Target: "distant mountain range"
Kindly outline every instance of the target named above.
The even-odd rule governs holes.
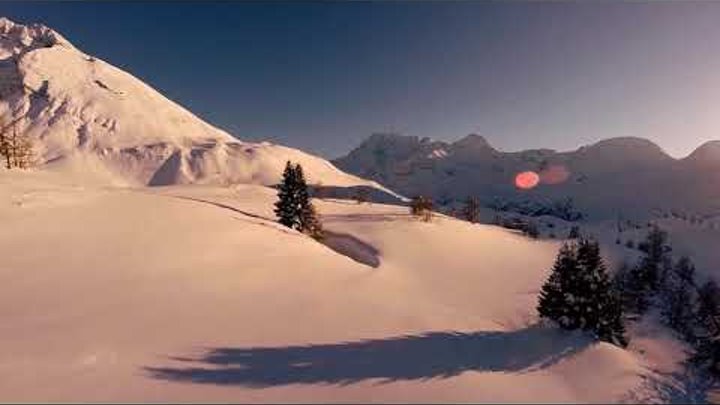
[[[502,152],[492,147],[484,137],[472,134],[452,143],[396,134],[381,133],[372,135],[346,156],[333,160],[336,166],[350,173],[376,181],[407,196],[429,195],[441,206],[457,205],[468,197],[476,197],[487,206],[529,204],[549,205],[571,200],[575,207],[591,218],[609,218],[619,216],[642,216],[654,209],[690,211],[710,215],[720,212],[720,141],[706,142],[684,159],[674,159],[649,140],[631,137],[612,138],[569,152],[559,152],[549,149],[537,149],[518,152]],[[537,173],[539,180],[537,186],[527,189],[518,188],[515,181],[516,175],[526,171]]]

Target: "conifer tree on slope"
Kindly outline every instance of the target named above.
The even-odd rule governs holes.
[[[697,308],[696,315],[700,324],[707,335],[720,335],[720,288],[715,281],[709,280],[698,289]]]
[[[537,309],[540,316],[546,318],[556,321],[560,326],[566,329],[573,329],[577,327],[571,322],[572,320],[569,314],[571,304],[567,293],[568,286],[573,276],[578,270],[575,250],[573,245],[566,243],[561,247],[557,256],[549,277],[542,287],[539,295],[539,299]]]
[[[668,237],[667,233],[654,225],[647,236],[643,245],[646,247],[645,255],[642,259],[638,268],[640,278],[651,291],[655,291],[658,289],[661,276],[662,266],[666,259],[669,248],[667,244]]]
[[[295,175],[298,193],[297,192],[299,211],[298,215],[299,229],[300,231],[318,239],[322,238],[323,232],[322,227],[313,204],[311,202],[307,184],[305,179],[303,169],[298,163],[295,168]]]
[[[690,361],[716,378],[720,375],[720,288],[715,282],[711,280],[702,285],[698,291],[698,307],[696,313],[698,324],[697,326],[695,352]]]
[[[623,320],[622,304],[619,297],[614,291],[605,265],[602,259],[598,242],[590,239],[581,238],[577,246],[577,258],[579,270],[576,280],[577,285],[575,294],[577,298],[578,305],[577,314],[583,329],[593,331],[599,339],[623,347],[627,345]]]
[[[648,234],[645,241],[641,243],[642,249],[645,253],[636,267],[634,267],[630,273],[627,285],[627,300],[630,304],[629,309],[639,314],[644,313],[650,305],[651,300],[654,295],[662,284],[663,279],[665,275],[664,267],[668,267],[669,259],[668,253],[670,249],[667,243],[667,233],[656,226],[654,226]]]
[[[591,331],[600,339],[623,347],[627,345],[623,320],[622,306],[618,296],[612,290],[610,280],[601,258],[598,243],[582,238],[577,244],[566,244],[561,248],[550,276],[541,289],[538,306],[539,316],[555,320],[564,329],[582,329]]]
[[[665,278],[661,296],[661,313],[665,322],[672,328],[684,335],[687,339],[692,340],[694,316],[693,312],[695,300],[695,286],[694,275],[695,269],[690,259],[686,257],[681,257],[676,264]]]
[[[288,160],[283,173],[283,178],[278,190],[278,200],[275,204],[275,213],[278,219],[278,222],[289,228],[298,229],[300,225],[299,221],[300,203],[299,205],[298,186],[296,167]]]

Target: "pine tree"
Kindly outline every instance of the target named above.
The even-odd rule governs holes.
[[[323,238],[324,234],[323,229],[315,208],[313,204],[310,203],[302,209],[300,218],[302,225],[302,232],[314,238],[319,240]]]
[[[701,338],[696,346],[695,352],[690,359],[692,364],[716,378],[720,377],[720,335],[714,335]]]
[[[596,327],[595,331],[599,339],[621,347],[627,347],[628,341],[625,335],[626,331],[624,324],[624,312],[622,303],[618,292],[610,288],[606,297],[600,308],[602,312],[598,323]]]
[[[661,267],[666,259],[669,248],[667,241],[668,237],[667,233],[656,226],[652,226],[643,245],[645,246],[645,255],[642,259],[638,269],[640,273],[639,275],[651,291],[656,291],[658,287],[660,278]]]
[[[577,245],[577,258],[579,270],[576,275],[573,286],[574,294],[577,298],[577,303],[576,316],[582,328],[586,329],[590,329],[597,324],[599,316],[597,307],[600,303],[598,301],[598,291],[604,287],[599,285],[603,282],[608,280],[601,280],[601,275],[605,275],[604,265],[599,255],[599,246],[587,239],[580,239]]]
[[[575,244],[566,244],[561,248],[550,276],[541,289],[538,306],[540,316],[557,321],[560,326],[566,329],[581,329],[593,332],[600,339],[623,347],[627,345],[623,320],[623,310],[620,298],[613,289],[600,253],[599,244],[595,241],[581,239]]]
[[[660,296],[661,300],[661,313],[667,325],[679,332],[689,340],[692,340],[693,317],[694,317],[693,311],[695,299],[694,293],[695,289],[694,273],[696,269],[688,257],[682,257],[676,264],[665,278]]]
[[[541,317],[556,321],[562,327],[568,329],[575,329],[572,319],[567,315],[572,304],[572,299],[567,292],[568,286],[573,276],[578,270],[575,249],[573,245],[568,244],[564,244],[559,251],[550,274],[548,278],[541,288],[538,301],[537,310]]]
[[[572,226],[568,234],[568,239],[576,239],[580,238],[580,233],[579,226],[575,225],[573,226]]]
[[[316,239],[321,239],[323,235],[322,227],[314,206],[310,199],[309,191],[301,164],[295,165],[295,182],[297,193],[297,201],[299,209],[297,221],[298,223],[298,230],[311,236]]]
[[[695,352],[691,358],[692,363],[708,373],[715,378],[720,377],[720,288],[714,281],[710,280],[698,289],[698,302],[696,314],[697,323],[696,327]]]
[[[465,202],[462,212],[462,215],[465,220],[469,222],[474,223],[478,222],[479,216],[479,209],[480,207],[477,198],[473,197],[468,197]]]
[[[651,300],[660,287],[669,262],[669,254],[670,248],[667,244],[667,233],[656,226],[652,226],[644,242],[638,245],[641,250],[645,253],[638,264],[631,270],[628,282],[628,292],[632,299],[632,304],[630,310],[639,314],[643,313],[649,308]]]
[[[278,219],[278,222],[287,227],[295,229],[300,229],[299,217],[300,207],[298,192],[298,185],[296,167],[288,160],[283,173],[283,178],[281,183],[278,188],[278,200],[275,204],[275,213]]]
[[[279,223],[309,235],[317,239],[322,238],[323,234],[322,225],[319,219],[316,211],[310,199],[309,189],[305,179],[303,170],[300,164],[293,165],[289,160],[284,170],[283,179],[278,189],[278,200],[275,204],[275,212]]]
[[[704,284],[698,289],[697,306],[696,316],[698,320],[699,326],[703,329],[704,335],[720,335],[720,288],[712,279]]]

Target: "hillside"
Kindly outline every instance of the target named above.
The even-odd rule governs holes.
[[[403,207],[316,200],[333,246],[363,259],[367,266],[272,221],[273,190],[259,186],[182,186],[132,189],[95,186],[52,172],[0,172],[0,249],[5,257],[0,272],[0,343],[7,354],[0,365],[0,390],[5,401],[72,401],[391,402],[610,402],[646,398],[663,399],[673,382],[662,376],[677,370],[681,347],[657,331],[635,333],[629,350],[591,341],[584,336],[536,325],[535,305],[537,291],[553,260],[558,244],[531,240],[501,228],[471,224],[440,216],[429,224],[411,219]]]

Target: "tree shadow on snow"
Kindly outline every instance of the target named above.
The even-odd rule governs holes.
[[[374,378],[382,383],[403,380],[423,380],[452,377],[467,371],[504,372],[527,372],[542,369],[586,348],[593,341],[586,336],[535,326],[521,330],[508,332],[478,332],[474,333],[438,332],[381,339],[331,344],[279,347],[223,348],[210,349],[198,358],[172,358],[177,361],[199,364],[186,367],[146,367],[146,371],[154,378],[183,382],[222,385],[235,385],[258,388],[297,384],[318,384],[347,385]]]
[[[373,268],[377,268],[380,264],[379,255],[379,251],[373,246],[359,239],[353,235],[325,230],[324,238],[319,241],[335,252],[348,257],[355,261]]]

